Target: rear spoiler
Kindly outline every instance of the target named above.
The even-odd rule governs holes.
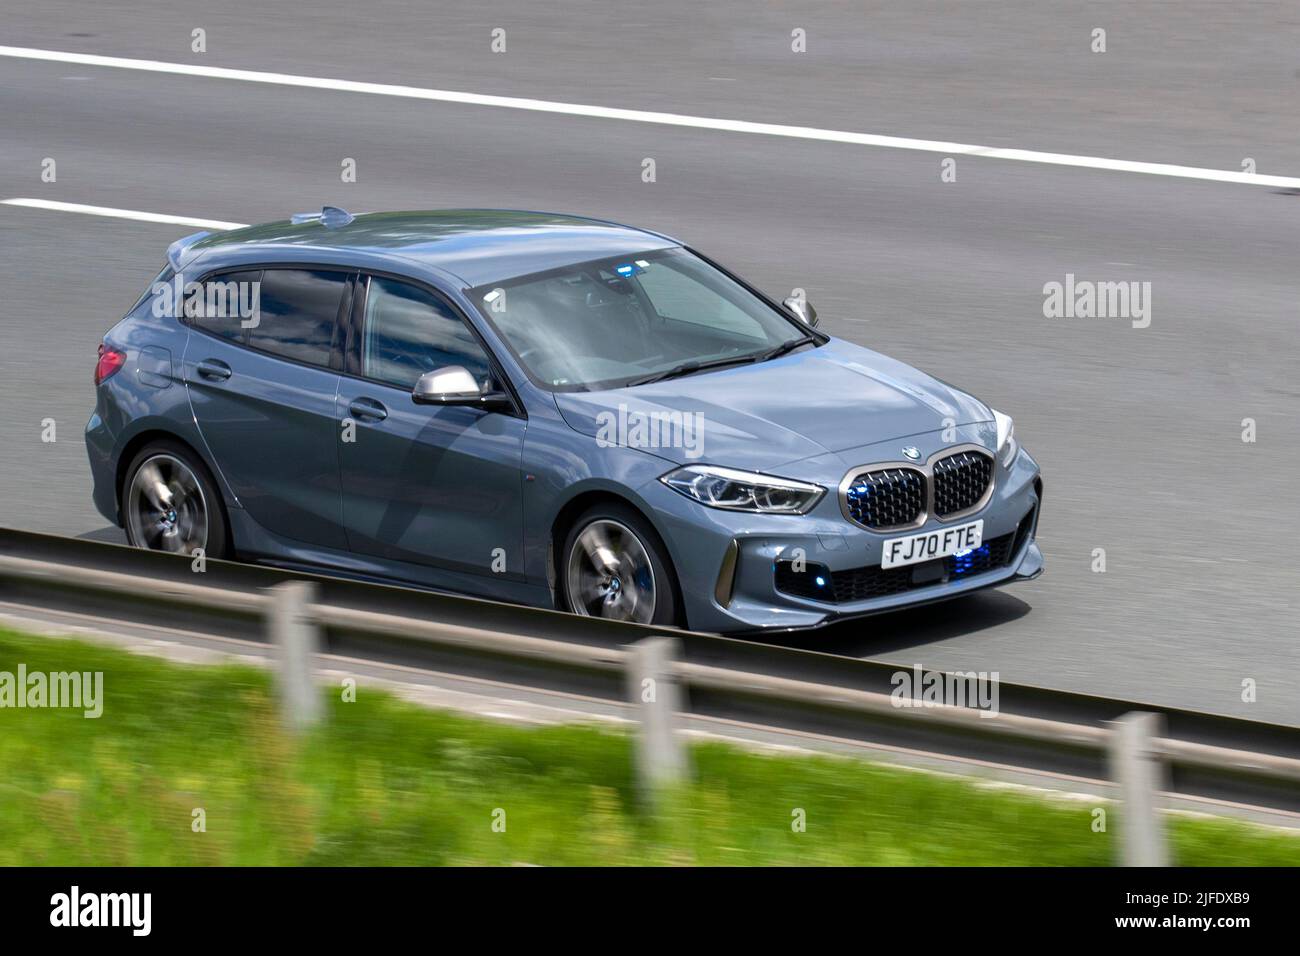
[[[176,271],[181,271],[182,267],[189,257],[187,255],[194,244],[212,234],[210,231],[201,231],[177,240],[169,245],[167,252],[167,258],[172,268]]]

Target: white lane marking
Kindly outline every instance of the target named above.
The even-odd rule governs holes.
[[[5,205],[94,215],[148,222],[190,226],[201,228],[223,230],[243,228],[248,224],[153,213],[142,211],[30,198],[13,198],[0,201]]]
[[[1234,171],[985,146],[777,124],[773,124],[606,107],[561,102],[258,71],[20,47],[0,46],[0,56],[280,85],[543,112],[606,119],[792,138],[1043,164],[1079,167],[1188,179],[1300,189],[1300,177],[1264,175]]]

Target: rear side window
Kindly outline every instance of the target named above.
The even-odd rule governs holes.
[[[127,314],[142,316],[151,312],[158,317],[166,317],[174,315],[171,303],[173,296],[171,287],[174,277],[174,270],[169,265],[164,267],[152,282],[144,289]]]
[[[246,329],[258,318],[258,305],[261,274],[259,270],[220,274],[207,279],[200,290],[185,298],[185,313],[192,325],[209,333],[239,344],[243,343]]]
[[[329,365],[340,303],[349,278],[348,273],[312,270],[268,269],[262,273],[258,306],[254,319],[249,324],[246,343],[253,348],[299,362],[325,367]]]

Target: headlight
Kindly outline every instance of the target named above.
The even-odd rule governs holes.
[[[672,489],[710,507],[749,512],[789,514],[801,514],[811,509],[821,498],[826,489],[814,484],[714,466],[691,465],[679,468],[662,476],[660,480]]]
[[[1015,436],[1014,422],[1011,417],[993,409],[996,427],[997,443],[997,457],[1003,466],[1008,466],[1013,460],[1018,450],[1018,446]]]

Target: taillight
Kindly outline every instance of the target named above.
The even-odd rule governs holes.
[[[108,347],[101,342],[98,351],[98,359],[94,376],[94,382],[97,387],[118,371],[126,361],[126,354],[122,351]]]

